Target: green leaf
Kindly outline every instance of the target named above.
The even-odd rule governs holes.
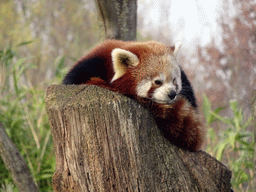
[[[237,139],[237,134],[234,132],[230,132],[228,136],[228,141],[234,150],[235,146],[235,144],[237,140],[236,137]]]
[[[253,120],[252,114],[244,124],[244,129],[245,129],[252,124],[252,118]]]
[[[55,76],[57,76],[61,75],[61,72],[64,67],[65,61],[65,57],[63,56],[59,56],[55,61],[56,68],[55,72]]]
[[[227,145],[226,142],[222,142],[224,143],[220,143],[218,146],[217,149],[216,159],[220,161],[221,160],[225,149]]]
[[[20,58],[22,59],[18,59],[18,60],[15,64],[13,70],[13,71],[18,69],[19,68],[23,65],[24,65],[24,63],[26,59],[24,58]]]
[[[208,125],[212,123],[211,120],[211,112],[210,114],[211,108],[211,104],[207,96],[205,95],[207,94],[203,94],[203,109],[204,115],[206,119]]]
[[[214,112],[211,112],[211,114],[219,120],[227,124],[228,125],[232,125],[232,119],[228,118],[222,117]]]
[[[216,139],[216,135],[214,129],[213,128],[209,128],[208,131],[208,136],[212,142],[213,141]]]
[[[17,45],[17,47],[29,44],[33,42],[32,40],[30,41],[26,41],[21,43]]]
[[[40,177],[41,179],[52,178],[53,173],[52,175],[52,173],[48,174],[44,174],[40,175]]]
[[[230,102],[230,107],[233,112],[235,112],[238,108],[238,104],[237,100],[230,100],[229,104]]]
[[[225,109],[227,107],[218,107],[218,108],[214,110],[214,113],[218,114],[221,110]]]

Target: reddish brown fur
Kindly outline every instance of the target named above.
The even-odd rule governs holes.
[[[149,74],[153,76],[154,74],[151,72],[153,71],[157,74],[159,73],[158,72],[163,70],[164,65],[163,67],[160,63],[154,63],[156,55],[157,56],[158,56],[173,52],[173,48],[171,47],[166,46],[154,41],[149,42],[145,43],[141,42],[127,42],[115,40],[108,40],[93,49],[84,57],[79,60],[74,66],[79,65],[82,61],[91,59],[92,58],[96,55],[102,58],[104,58],[105,61],[104,66],[105,64],[107,70],[106,72],[108,76],[108,82],[110,82],[111,81],[114,74],[113,72],[113,68],[111,54],[112,50],[116,48],[119,48],[127,50],[137,55],[141,63],[136,69],[140,72],[138,73],[137,74],[135,70],[138,80],[143,78],[147,75]],[[152,52],[154,52],[154,56],[150,57]],[[155,66],[150,66],[153,64],[155,64]]]
[[[180,96],[178,98],[173,104],[160,104],[148,99],[138,97],[136,94],[136,82],[152,74],[152,67],[147,65],[149,59],[155,60],[154,59],[158,54],[162,55],[173,50],[173,48],[169,48],[155,42],[146,43],[126,42],[110,40],[103,43],[99,46],[95,48],[85,57],[81,60],[86,60],[92,58],[96,54],[105,59],[105,65],[107,69],[106,73],[108,74],[108,82],[105,81],[99,78],[92,78],[85,84],[90,84],[97,85],[128,96],[136,100],[151,111],[155,118],[157,124],[167,139],[172,143],[178,146],[189,150],[190,151],[198,151],[202,143],[203,137],[200,120],[196,111],[184,97]],[[129,71],[123,76],[111,83],[109,83],[114,75],[112,63],[111,53],[114,48],[121,48],[130,51],[138,56],[141,64],[136,69],[144,72],[136,74],[137,79],[133,79],[134,75]],[[151,52],[155,52],[155,56],[151,58]]]
[[[184,97],[180,96],[173,104],[163,104],[155,103],[149,104],[150,102],[146,99],[138,99],[138,101],[146,107],[150,109],[154,116],[157,124],[167,139],[172,143],[182,148],[187,149],[191,151],[195,151],[199,150],[201,145],[203,141],[203,137],[202,126],[200,119],[197,113],[193,108],[186,100]]]

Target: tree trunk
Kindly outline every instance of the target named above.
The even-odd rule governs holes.
[[[256,141],[256,90],[254,90],[252,97],[252,110],[253,122],[252,124],[254,128],[254,141]],[[255,143],[254,150],[254,171],[253,186],[253,191],[255,191],[256,192],[256,145]]]
[[[53,178],[53,187],[55,191],[159,191],[230,191],[230,184],[231,172],[225,166],[209,155],[202,151],[193,153],[180,149],[168,142],[161,134],[155,123],[154,119],[148,111],[135,101],[117,93],[95,86],[81,85],[77,86],[73,85],[53,85],[48,88],[46,99],[47,107],[54,143],[56,159],[56,169]]]
[[[137,17],[137,1],[135,0],[95,0],[96,5],[97,5],[99,15],[101,22],[101,26],[102,30],[99,31],[104,31],[105,33],[104,32],[105,39],[117,39],[127,41],[131,41],[136,40]]]

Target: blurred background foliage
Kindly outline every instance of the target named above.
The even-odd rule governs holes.
[[[51,181],[55,168],[55,159],[48,118],[46,113],[44,97],[47,86],[51,84],[60,84],[64,75],[72,65],[88,51],[102,40],[100,36],[95,5],[93,0],[56,1],[40,0],[0,0],[0,120],[3,124],[8,134],[26,160],[32,174],[41,191],[52,191]],[[255,64],[256,56],[256,26],[255,17],[256,3],[251,0],[234,0],[233,3],[236,8],[236,14],[231,17],[228,13],[229,6],[223,6],[223,10],[220,14],[218,22],[222,32],[222,46],[217,45],[214,40],[209,45],[202,47],[196,44],[194,54],[188,56],[185,51],[181,52],[180,62],[191,80],[197,95],[200,107],[200,111],[205,117],[207,136],[203,149],[223,162],[233,171],[232,184],[235,191],[252,191],[254,142],[251,111],[251,96],[256,84],[256,68]],[[138,26],[137,39],[142,41],[154,39],[166,43],[173,44],[172,31],[166,22],[157,28],[149,27],[150,23],[144,21],[147,16],[142,13],[152,5],[147,1],[137,2],[144,5],[138,10]],[[0,191],[18,191],[0,158]],[[168,20],[169,14],[167,6],[161,1],[162,10],[161,14]]]
[[[45,79],[50,80],[53,76],[53,61],[59,56],[67,56],[67,64],[71,65],[83,55],[85,51],[91,48],[98,43],[96,15],[97,12],[94,5],[93,1],[82,1],[78,0],[72,1],[50,1],[44,0],[38,1],[30,0],[26,1],[18,0],[14,1],[0,1],[0,35],[0,47],[2,48],[15,46],[23,42],[33,41],[26,46],[20,47],[19,52],[19,56],[29,58],[28,62],[32,63],[37,67],[26,72],[30,74],[30,79],[32,84],[35,85]]]

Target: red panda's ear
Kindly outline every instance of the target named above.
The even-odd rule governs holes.
[[[125,74],[129,67],[134,67],[138,65],[139,64],[139,60],[137,56],[131,52],[123,49],[117,48],[113,50],[111,54],[112,55],[112,59],[114,72],[114,76],[112,80],[110,81],[112,82],[117,79],[121,77]]]
[[[176,58],[179,52],[181,46],[181,42],[177,42],[175,45],[175,46],[170,47],[170,48],[173,53],[174,58]]]

